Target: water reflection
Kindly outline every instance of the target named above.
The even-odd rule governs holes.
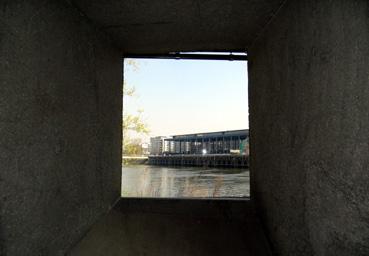
[[[249,197],[249,173],[248,169],[231,169],[209,168],[194,168],[190,167],[176,168],[140,165],[134,165],[130,166],[124,166],[122,170],[122,196],[125,197]]]

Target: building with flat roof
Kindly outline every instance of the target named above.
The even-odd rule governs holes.
[[[202,133],[191,134],[181,135],[175,135],[170,138],[166,138],[165,141],[167,145],[167,150],[164,150],[163,153],[168,154],[237,154],[248,154],[248,147],[249,129],[244,129],[242,130],[220,131],[216,132]]]
[[[154,137],[151,137],[150,140],[150,155],[161,155],[165,152],[169,151],[168,148],[168,142],[166,142],[166,139],[168,139],[171,137],[163,136],[158,136]]]

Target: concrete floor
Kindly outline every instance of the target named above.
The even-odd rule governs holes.
[[[202,255],[259,255],[270,255],[268,245],[262,231],[258,220],[252,210],[250,200],[212,200],[160,199],[121,199],[116,206],[91,229],[89,233],[71,250],[70,255],[87,255],[91,256],[98,255],[128,255],[136,256],[145,255],[149,256]]]

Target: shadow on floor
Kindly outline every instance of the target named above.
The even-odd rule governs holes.
[[[112,256],[120,255],[129,256],[174,256],[179,255],[184,256],[229,255],[255,255],[259,256],[270,255],[267,243],[262,231],[260,224],[252,209],[250,201],[246,199],[238,200],[217,199],[213,200],[203,199],[152,199],[122,198],[112,210],[96,224],[92,228],[87,234],[69,253],[73,256],[93,256],[97,255]]]

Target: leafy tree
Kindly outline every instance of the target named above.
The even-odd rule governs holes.
[[[141,139],[131,139],[129,144],[128,142],[125,149],[126,154],[129,155],[141,155],[143,154],[143,150],[141,145],[142,143]]]
[[[123,111],[123,154],[128,155],[134,155],[141,154],[143,150],[138,150],[138,148],[141,148],[141,140],[132,137],[132,135],[136,135],[149,134],[149,130],[147,125],[144,121],[142,114],[143,114],[143,110],[139,109],[136,114],[128,113],[125,111]],[[129,97],[133,97],[137,96],[136,93],[136,88],[132,86],[126,85],[128,84],[123,84],[123,99]],[[125,63],[135,70],[138,70],[138,64],[133,60],[129,60]]]

